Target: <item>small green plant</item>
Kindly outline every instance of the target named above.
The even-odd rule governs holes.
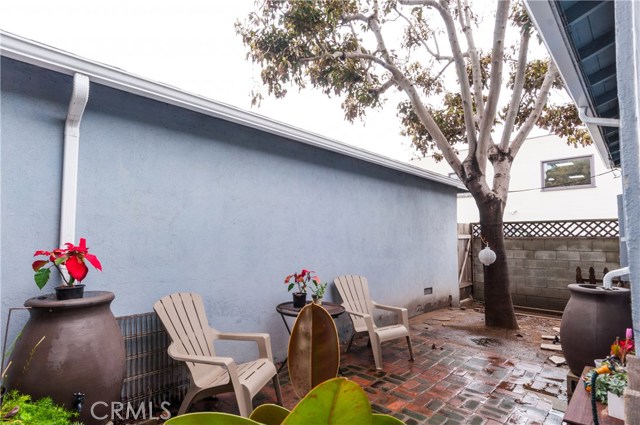
[[[624,373],[617,373],[608,375],[607,383],[608,391],[616,395],[621,396],[623,395],[625,389],[628,385],[628,375],[625,371]]]
[[[16,391],[11,391],[3,396],[2,405],[0,411],[0,415],[2,423],[18,425],[38,424],[57,425],[67,425],[80,424],[72,421],[77,416],[76,412],[69,411],[53,403],[51,399],[47,397],[36,401],[32,401],[30,395],[21,394]]]
[[[625,389],[628,385],[628,375],[626,371],[622,370],[616,370],[609,361],[605,361],[599,369],[593,369],[586,374],[584,380],[587,391],[594,391],[591,387],[592,379],[594,374],[597,374],[594,387],[595,387],[595,397],[597,401],[606,404],[608,400],[608,391],[619,396],[623,395]]]
[[[316,281],[312,282],[311,290],[312,294],[318,298],[318,299],[322,299],[326,291],[326,289],[328,285],[328,283],[320,283]]]

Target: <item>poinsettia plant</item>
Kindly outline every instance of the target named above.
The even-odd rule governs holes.
[[[584,384],[587,391],[592,391],[592,386],[595,386],[595,392],[596,400],[606,404],[608,401],[608,392],[612,393],[621,397],[628,384],[628,373],[626,369],[626,356],[635,354],[633,336],[633,330],[627,327],[625,339],[617,337],[611,347],[611,355],[601,362],[600,366],[589,371],[584,378]]]
[[[299,273],[295,273],[287,276],[284,281],[285,284],[288,284],[288,291],[290,291],[297,285],[299,293],[307,293],[307,288],[312,281],[317,285],[321,283],[319,276],[313,275],[316,272],[304,269]]]
[[[633,332],[632,328],[627,328],[626,333],[624,341],[618,337],[617,337],[611,347],[611,355],[619,359],[623,365],[626,365],[626,356],[629,354],[634,355],[635,353],[634,347]]]
[[[45,286],[50,277],[52,267],[56,267],[62,278],[64,286],[73,286],[77,282],[81,282],[86,276],[89,270],[85,262],[85,260],[98,270],[102,271],[101,263],[95,255],[89,253],[86,244],[85,238],[81,238],[78,246],[71,243],[65,243],[65,248],[58,248],[51,251],[47,251],[39,250],[34,253],[34,257],[41,256],[45,256],[49,258],[45,260],[37,260],[33,262],[32,267],[35,273],[34,279],[37,286],[41,289]],[[63,265],[69,274],[68,278],[62,270]]]

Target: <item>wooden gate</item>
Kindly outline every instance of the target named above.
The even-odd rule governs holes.
[[[466,299],[472,295],[473,279],[473,263],[470,258],[472,254],[472,239],[471,224],[459,224],[457,226],[458,240],[457,244],[458,260],[458,279],[460,294],[460,300]]]

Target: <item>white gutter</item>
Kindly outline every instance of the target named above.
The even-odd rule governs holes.
[[[579,111],[589,111],[593,117],[595,111],[588,95],[588,91],[579,66],[570,53],[572,49],[564,31],[562,22],[551,1],[525,0],[524,4],[530,17],[542,39],[552,59],[558,68],[567,90]],[[583,120],[605,165],[609,169],[614,168],[608,149],[598,126],[604,124],[598,124]]]
[[[76,73],[73,82],[73,89],[68,110],[64,133],[64,151],[62,177],[61,210],[60,233],[60,247],[68,242],[76,244],[75,234],[79,156],[79,129],[82,116],[89,97],[89,77]]]
[[[89,77],[92,82],[193,111],[310,145],[433,181],[457,188],[462,191],[467,190],[459,180],[417,167],[362,149],[267,118],[263,116],[175,88],[171,86],[139,77],[116,68],[85,59],[67,52],[0,30],[0,46],[2,55],[22,62],[29,63],[36,66],[69,75],[80,73]]]

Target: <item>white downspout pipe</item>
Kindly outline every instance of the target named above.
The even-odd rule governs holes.
[[[629,267],[625,267],[623,268],[617,269],[610,271],[604,275],[603,280],[603,288],[606,289],[612,289],[612,278],[626,275],[630,273]]]
[[[60,237],[60,246],[67,242],[76,243],[75,238],[76,213],[77,205],[78,166],[79,160],[79,132],[80,122],[89,97],[89,76],[74,73],[73,88],[64,129],[64,151],[62,177],[61,208]]]
[[[620,121],[619,119],[592,117],[587,116],[587,112],[588,108],[584,107],[585,108],[579,108],[578,111],[579,117],[582,122],[586,124],[592,124],[598,126],[616,127],[620,127]]]

